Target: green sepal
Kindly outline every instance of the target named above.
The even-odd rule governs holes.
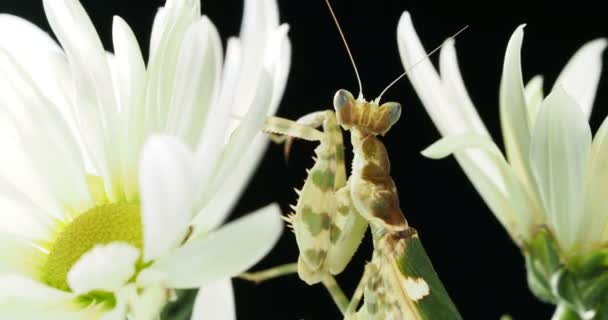
[[[552,292],[549,280],[554,273],[561,267],[561,262],[559,253],[559,249],[551,234],[544,228],[539,230],[531,240],[525,244],[525,254],[527,274],[527,281],[530,289],[536,297],[543,301],[550,303],[556,303],[556,300]]]
[[[422,319],[435,319],[458,320],[462,318],[449,296],[432,265],[431,261],[428,256],[418,236],[416,235],[403,240],[406,241],[404,254],[397,258],[397,262],[400,271],[404,277],[422,278],[428,284],[430,294],[415,303]]]
[[[594,277],[599,274],[604,273],[608,271],[608,249],[598,249],[600,250],[595,250],[591,253],[583,256],[578,256],[571,258],[568,263],[570,267],[578,276],[583,277]]]

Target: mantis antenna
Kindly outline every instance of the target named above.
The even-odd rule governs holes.
[[[449,37],[440,45],[434,49],[423,58],[419,60],[412,65],[407,68],[406,69],[404,73],[403,73],[399,76],[393,81],[383,90],[375,101],[379,102],[384,94],[395,84],[405,76],[415,67],[420,63],[426,60],[438,50],[442,48],[447,42],[449,39],[453,39],[455,38],[469,27],[470,26],[466,25],[453,35]]]
[[[360,76],[354,59],[352,54],[345,36],[342,30],[338,20],[334,12],[329,0],[325,0],[326,3],[329,9],[331,15],[337,28],[341,38],[345,46],[347,52],[352,64],[357,78],[359,89],[359,98],[362,98],[363,96],[362,84]]]

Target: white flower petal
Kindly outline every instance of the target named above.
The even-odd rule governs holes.
[[[500,151],[489,137],[475,133],[464,133],[464,134],[448,136],[430,146],[422,152],[424,156],[435,159],[442,158],[454,153],[458,154],[468,149],[478,149],[476,151],[484,154],[493,161],[505,183],[504,190],[497,188],[478,167],[469,165],[468,161],[460,162],[470,175],[472,181],[479,192],[499,220],[509,232],[516,242],[520,243],[524,240],[529,238],[530,233],[542,219],[538,214],[537,206],[529,196]]]
[[[148,82],[146,94],[146,132],[152,132],[166,129],[169,108],[171,103],[174,87],[173,87],[180,49],[185,38],[184,36],[189,26],[200,20],[200,2],[191,0],[180,0],[176,1],[168,1],[162,11],[154,25],[152,39],[152,46],[148,67]]]
[[[291,63],[291,44],[287,35],[289,29],[289,25],[283,24],[272,33],[268,41],[266,49],[266,54],[264,64],[265,69],[272,74],[273,80],[273,94],[269,108],[267,112],[268,115],[274,115],[278,107],[286,86],[289,70]]]
[[[146,320],[153,319],[157,319],[162,307],[167,303],[167,289],[158,285],[144,288],[143,292],[139,293],[134,301],[131,301],[131,312],[133,316],[133,319],[139,320],[141,319]]]
[[[7,319],[32,320],[38,320],[42,319],[47,320],[81,320],[96,319],[98,316],[98,312],[93,309],[86,309],[74,310],[73,306],[66,302],[59,306],[53,303],[39,303],[33,304],[30,302],[12,302],[4,304],[0,303],[0,319]]]
[[[263,133],[258,133],[253,139],[246,152],[242,157],[249,160],[240,162],[223,182],[220,188],[216,190],[216,196],[212,197],[209,201],[198,213],[193,221],[195,228],[194,235],[210,232],[223,223],[228,217],[231,211],[236,204],[241,194],[247,185],[259,163],[268,145],[268,139]]]
[[[192,207],[194,200],[194,169],[193,155],[185,144],[173,137],[157,135],[149,138],[142,152],[140,167],[141,210],[144,241],[144,260],[147,261],[158,258],[168,251],[178,246],[184,239],[193,214]]]
[[[543,87],[543,76],[537,75],[530,80],[526,85],[524,90],[527,109],[531,127],[533,128],[535,123],[539,108],[544,98]]]
[[[231,281],[228,279],[217,281],[201,288],[198,293],[194,305],[191,320],[207,320],[211,319],[218,320],[236,320],[236,315],[234,297]]]
[[[230,195],[238,196],[249,180],[253,170],[245,171],[244,168],[248,168],[253,165],[255,167],[259,162],[259,157],[253,158],[243,161],[243,154],[248,152],[249,148],[256,148],[254,150],[259,150],[264,148],[266,144],[252,144],[252,139],[259,135],[263,124],[272,95],[271,81],[269,76],[263,71],[256,97],[248,113],[242,121],[241,125],[233,133],[228,144],[224,149],[220,164],[212,177],[211,181],[205,182],[207,185],[200,201],[203,210],[195,217],[194,224],[197,231],[209,231],[208,227],[215,225],[224,219],[227,214],[226,211],[211,211],[208,207],[210,202],[221,201],[228,199],[231,201],[230,206],[237,200]],[[234,177],[236,173],[245,174],[237,177],[239,180],[236,186],[232,184],[227,185],[227,181],[232,177]],[[220,193],[220,191],[225,191],[224,185],[231,188],[228,194]],[[215,212],[210,214],[209,220],[205,222],[207,212]],[[197,163],[205,163],[204,159],[200,159]],[[197,157],[204,157],[204,154],[197,154]],[[200,229],[204,225],[205,229]]]
[[[460,133],[473,131],[482,135],[488,135],[476,112],[472,108],[458,69],[458,64],[452,41],[448,41],[442,50],[440,62],[445,79],[441,79],[430,61],[417,35],[408,12],[404,12],[400,20],[398,28],[398,42],[403,65],[408,71],[408,77],[428,113],[442,135],[446,136]],[[482,150],[469,149],[456,152],[455,157],[477,190],[493,212],[501,211],[504,204],[505,183],[500,167],[492,157]],[[417,66],[410,69],[413,64]]]
[[[42,93],[51,101],[54,101],[61,110],[64,115],[69,113],[71,102],[69,98],[68,93],[63,86],[61,75],[56,73],[56,63],[67,64],[65,58],[58,44],[45,32],[30,22],[19,17],[7,14],[0,14],[0,47],[11,54],[31,77],[34,83],[38,86],[45,89]],[[59,56],[63,58],[62,60],[50,59],[54,56]]]
[[[27,74],[8,53],[0,49],[0,86],[2,107],[12,116],[16,124],[23,148],[34,168],[61,205],[68,209],[81,212],[90,207],[91,200],[86,180],[86,176],[80,151],[65,121],[57,111],[52,103],[41,94],[42,88],[36,87]]]
[[[443,86],[443,91],[445,98],[452,102],[452,107],[457,109],[459,113],[459,118],[463,122],[463,126],[469,130],[488,135],[487,129],[481,120],[470,98],[466,89],[459,69],[457,57],[453,39],[448,39],[444,44],[440,53],[440,69],[441,79]]]
[[[67,54],[74,80],[76,97],[74,110],[77,116],[77,120],[93,163],[103,178],[111,201],[119,197],[118,191],[114,189],[116,183],[114,175],[118,171],[119,163],[119,152],[109,152],[108,149],[116,146],[118,141],[117,134],[118,121],[117,116],[118,109],[109,67],[104,49],[92,23],[84,9],[77,0],[44,0],[43,2],[48,21]]]
[[[72,81],[66,57],[57,43],[45,32],[28,21],[16,16],[5,14],[0,14],[0,48],[9,53],[30,77],[32,81],[38,88],[42,88],[41,94],[54,103],[57,109],[67,122],[72,132],[77,133],[77,126],[72,111]]]
[[[584,209],[584,217],[592,218],[592,221],[586,221],[588,228],[584,235],[585,239],[581,242],[587,244],[589,248],[605,242],[608,238],[608,197],[606,197],[606,190],[608,190],[608,117],[606,117],[594,138],[591,149],[589,164],[586,177]]]
[[[138,191],[138,186],[136,177],[137,167],[139,159],[140,147],[143,143],[144,125],[145,116],[143,106],[146,81],[146,70],[142,55],[136,38],[128,24],[119,17],[115,17],[113,25],[113,38],[115,54],[114,66],[117,76],[119,94],[118,102],[123,115],[121,119],[122,124],[121,159],[122,185],[127,201],[131,201],[136,198]]]
[[[587,118],[590,116],[602,69],[602,56],[607,44],[606,39],[597,39],[586,44],[577,51],[563,69],[555,83],[554,89],[561,85],[567,93],[576,101]]]
[[[280,211],[277,205],[273,204],[266,207],[226,225],[219,229],[203,237],[195,238],[176,250],[158,260],[151,268],[164,272],[167,276],[166,281],[167,285],[174,288],[194,288],[204,286],[218,280],[232,277],[248,269],[266,255],[278,240],[281,234],[283,226],[280,217]]]
[[[501,154],[500,150],[496,146],[492,140],[487,137],[472,132],[456,135],[451,135],[441,139],[425,149],[421,152],[423,156],[433,159],[440,159],[448,156],[459,150],[462,150],[468,148],[473,148],[484,149],[490,152]]]
[[[214,116],[208,118],[199,138],[199,143],[196,149],[196,159],[205,159],[205,161],[197,161],[198,167],[196,168],[200,181],[207,181],[215,173],[219,163],[217,162],[223,151],[227,138],[223,137],[224,133],[227,132],[232,105],[235,98],[235,87],[238,83],[242,59],[240,43],[237,38],[230,38],[228,42],[225,62],[222,77],[221,87],[217,102],[212,105],[208,113]],[[200,194],[204,193],[206,185],[202,184]],[[220,214],[219,212],[213,211],[210,215]]]
[[[458,64],[452,40],[448,40],[443,47],[440,60],[442,76],[446,78],[442,80],[429,59],[415,30],[409,12],[404,12],[398,26],[398,41],[401,58],[405,69],[408,70],[408,76],[422,103],[439,130],[444,135],[474,131],[481,133],[487,132],[472,105],[465,88],[458,68]]]
[[[0,275],[0,305],[3,305],[8,302],[12,301],[16,302],[21,301],[27,301],[31,303],[35,303],[64,302],[74,297],[71,293],[52,288],[26,277],[14,275]]]
[[[0,231],[9,234],[32,241],[46,240],[52,234],[52,230],[54,226],[52,216],[31,202],[31,200],[12,185],[0,177]]]
[[[519,177],[526,185],[530,185],[530,169],[528,161],[530,138],[531,132],[530,125],[524,92],[523,81],[521,71],[521,48],[523,40],[523,31],[524,25],[520,25],[514,32],[509,41],[505,55],[503,70],[500,86],[500,118],[508,162],[513,166],[516,173]]]
[[[541,106],[532,138],[530,149],[530,159],[532,166],[532,170],[549,223],[556,233],[557,238],[561,246],[566,250],[572,249],[579,237],[588,230],[583,224],[586,220],[582,215],[582,208],[584,181],[591,145],[591,132],[585,116],[576,103],[564,90],[559,87],[549,94]]]
[[[0,231],[0,274],[17,274],[29,277],[34,277],[39,272],[37,262],[44,261],[44,254],[39,250],[35,248],[27,241],[13,235]],[[3,207],[0,211],[5,211]]]
[[[5,179],[7,183],[12,185],[21,192],[26,191],[32,202],[44,209],[45,212],[56,213],[62,211],[61,207],[54,195],[50,191],[48,187],[42,178],[34,169],[29,158],[23,149],[23,145],[20,140],[18,132],[14,126],[14,122],[9,115],[0,115],[0,146],[2,146],[2,164],[0,167],[0,179]]]
[[[165,7],[159,8],[153,24],[150,42],[150,49],[149,62],[157,55],[159,51],[164,49],[163,39],[165,37],[172,32],[176,32],[175,25],[176,22],[183,21],[188,25],[200,16],[200,1],[194,0],[167,0]]]
[[[216,101],[219,88],[222,61],[221,44],[219,34],[207,17],[202,17],[199,21],[191,25],[185,35],[177,62],[173,86],[173,93],[169,110],[167,127],[169,132],[177,135],[193,147],[197,144],[205,123],[215,121],[215,115],[209,112],[212,104]],[[205,139],[212,139],[210,136]]]
[[[114,242],[104,245],[98,245],[81,256],[77,262],[71,268],[67,276],[67,281],[72,291],[78,294],[84,294],[94,290],[101,290],[114,292],[121,288],[133,275],[135,271],[135,265],[140,255],[139,250],[125,243],[118,242]]]

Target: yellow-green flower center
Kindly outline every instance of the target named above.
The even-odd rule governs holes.
[[[139,249],[143,248],[143,235],[139,204],[116,203],[97,206],[83,213],[63,228],[52,245],[47,260],[42,267],[42,278],[50,286],[63,290],[70,291],[67,281],[67,274],[80,257],[95,246],[118,241],[127,243]]]

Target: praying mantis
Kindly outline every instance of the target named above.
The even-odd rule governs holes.
[[[417,231],[409,226],[401,210],[396,186],[390,174],[390,162],[387,150],[378,137],[387,134],[401,116],[401,105],[396,102],[380,103],[382,95],[405,74],[396,79],[374,100],[368,102],[363,98],[361,81],[351,53],[330,3],[326,1],[355,70],[361,94],[356,99],[349,91],[341,89],[334,95],[333,110],[318,111],[304,116],[295,121],[277,117],[268,117],[262,130],[273,135],[275,142],[286,141],[286,152],[291,147],[290,140],[277,138],[281,136],[318,142],[315,152],[315,163],[309,171],[302,189],[298,191],[298,202],[285,219],[294,231],[300,255],[298,262],[259,272],[243,274],[242,278],[258,282],[286,274],[297,272],[300,278],[309,285],[323,283],[346,319],[462,319],[438,277],[418,237]],[[369,225],[374,245],[373,254],[351,299],[346,298],[333,276],[343,272],[359,246]],[[353,150],[352,171],[350,177],[346,175],[342,129],[349,133]]]

